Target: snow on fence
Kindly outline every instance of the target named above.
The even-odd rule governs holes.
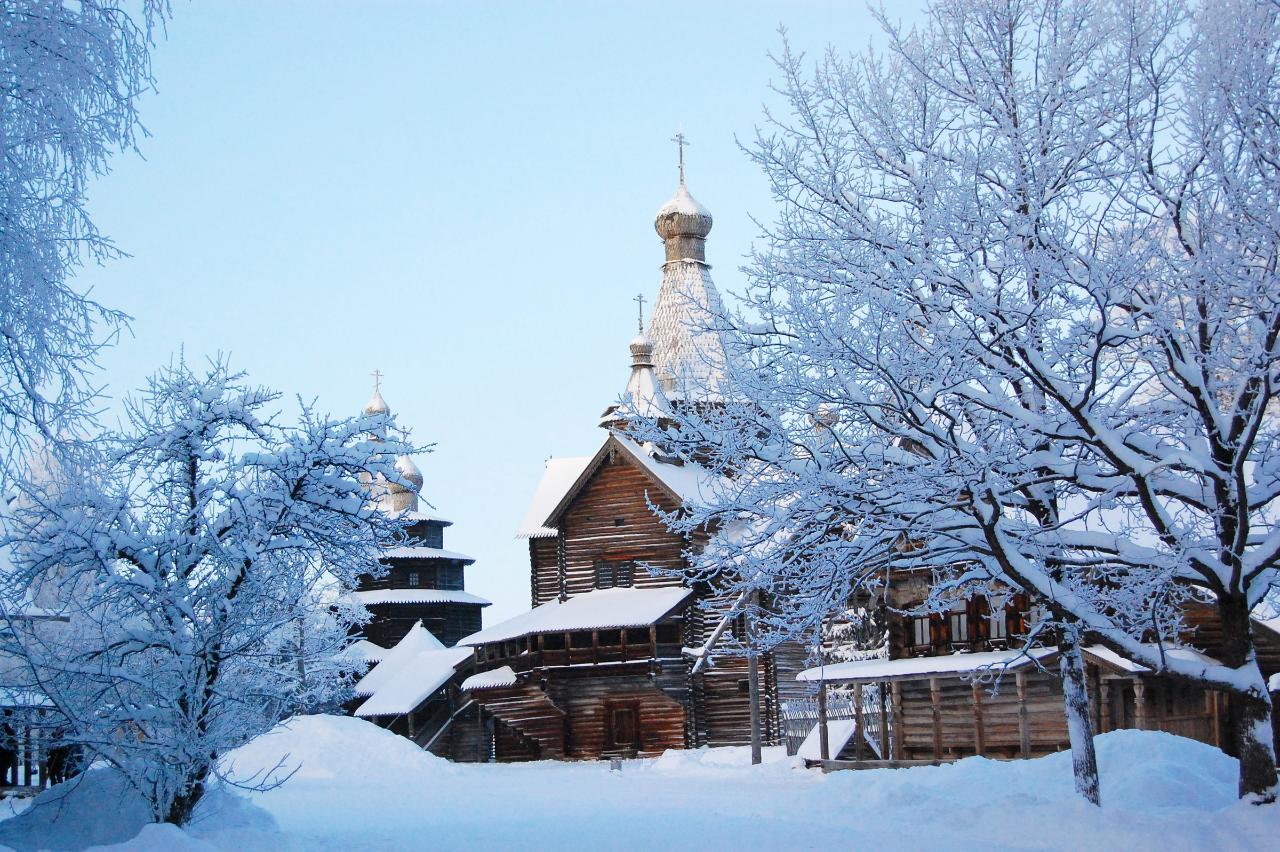
[[[794,755],[798,753],[803,742],[816,728],[820,721],[819,704],[817,697],[782,702],[785,743],[788,755]],[[871,755],[878,759],[884,759],[880,754],[881,732],[880,709],[880,689],[878,684],[868,684],[861,688],[863,737]],[[829,694],[826,702],[828,722],[856,719],[857,711],[854,697]],[[830,759],[836,758],[841,745],[832,740]],[[890,718],[889,725],[891,732],[893,728]]]

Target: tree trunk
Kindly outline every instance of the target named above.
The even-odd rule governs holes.
[[[208,774],[208,766],[204,766],[189,773],[185,792],[181,793],[172,799],[164,816],[164,822],[179,826],[185,825],[190,819],[196,806],[203,796],[205,789],[204,781]]]
[[[1067,719],[1076,792],[1093,805],[1100,805],[1100,786],[1086,682],[1084,661],[1080,646],[1080,634],[1077,625],[1067,625],[1060,632],[1059,646],[1060,666],[1064,695],[1064,708]]]
[[[1254,683],[1251,689],[1229,691],[1227,722],[1230,748],[1239,761],[1239,796],[1254,797],[1257,802],[1274,802],[1276,797],[1277,775],[1272,723],[1272,705],[1263,675],[1257,663],[1247,602],[1243,595],[1219,595],[1218,605],[1222,626],[1221,663],[1247,672]]]

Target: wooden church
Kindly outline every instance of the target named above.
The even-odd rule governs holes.
[[[384,550],[381,560],[388,568],[380,577],[362,576],[353,595],[372,613],[361,637],[348,651],[367,671],[355,685],[351,712],[405,736],[443,756],[471,760],[486,759],[489,748],[471,728],[453,726],[460,717],[460,682],[472,672],[474,655],[470,647],[455,647],[457,640],[480,629],[483,609],[490,602],[465,590],[465,570],[475,562],[471,557],[445,549],[444,531],[452,522],[419,505],[423,476],[410,456],[399,456],[395,467],[409,484],[368,482],[371,499],[384,511],[407,522],[406,540]],[[364,412],[368,414],[390,414],[390,410],[378,387]]]
[[[686,550],[701,544],[670,532],[649,505],[669,511],[699,499],[711,483],[708,471],[664,456],[659,448],[630,440],[615,407],[610,407],[599,423],[609,431],[589,456],[550,460],[517,535],[529,541],[531,611],[463,638],[461,644],[475,649],[477,673],[461,684],[491,732],[493,757],[500,761],[657,755],[666,749],[747,744],[750,740],[752,707],[747,659],[720,654],[711,666],[695,667],[698,653],[726,634],[742,641],[743,624],[725,618],[731,602],[710,597],[709,590],[673,575],[654,574],[645,568],[680,569]],[[649,326],[630,343],[631,371],[625,393],[635,411],[660,416],[668,406],[717,400],[725,354],[718,336],[705,330],[698,312],[719,307],[704,249],[713,218],[687,191],[682,171],[676,195],[658,211],[655,227],[665,246],[662,281]],[[781,703],[791,694],[805,691],[795,677],[803,667],[804,651],[789,646],[759,657],[757,710],[766,745],[782,737]]]

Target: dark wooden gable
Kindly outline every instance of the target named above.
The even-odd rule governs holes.
[[[647,472],[612,439],[605,444],[547,521],[558,530],[558,538],[531,546],[532,586],[536,606],[558,596],[562,583],[566,594],[573,596],[601,587],[626,586],[645,587],[681,585],[679,577],[652,577],[640,563],[666,568],[683,567],[684,539],[668,531],[661,519],[654,515],[647,501],[652,500],[667,512],[679,508],[679,500]]]

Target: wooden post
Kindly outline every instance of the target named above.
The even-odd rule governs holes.
[[[865,728],[863,710],[863,693],[864,685],[858,682],[855,686],[854,700],[855,724],[855,760],[862,761],[865,747]]]
[[[940,689],[937,678],[930,678],[929,682],[930,686],[932,717],[933,755],[935,760],[942,758],[941,702]]]
[[[1029,714],[1026,702],[1026,676],[1024,672],[1018,672],[1015,676],[1018,699],[1018,717],[1020,748],[1020,758],[1029,759],[1031,755],[1031,748],[1029,724]]]
[[[1146,690],[1145,685],[1141,679],[1134,678],[1135,705],[1135,725],[1138,730],[1146,730],[1147,723]]]
[[[825,760],[831,759],[830,753],[828,723],[827,702],[827,689],[825,680],[819,680],[818,700],[820,759]]]
[[[973,716],[975,754],[981,756],[985,754],[985,733],[982,700],[982,687],[976,682],[971,685]]]
[[[1220,693],[1216,690],[1209,690],[1207,693],[1211,702],[1212,726],[1212,731],[1214,743],[1218,748],[1222,748],[1222,742],[1220,712]]]
[[[878,688],[879,706],[880,734],[880,755],[882,760],[888,759],[889,751],[889,732],[887,706],[886,683],[881,681]]]
[[[902,760],[904,756],[903,734],[904,730],[903,707],[900,682],[894,681],[891,686],[894,727],[892,734],[891,748],[893,755],[893,759]]]
[[[754,766],[762,763],[761,725],[759,699],[759,667],[756,649],[754,619],[749,610],[744,617],[747,637],[748,678],[750,709],[750,723],[751,761]],[[752,593],[752,604],[758,603],[758,593]]]
[[[1098,732],[1103,733],[1107,732],[1113,729],[1113,716],[1111,690],[1111,683],[1109,679],[1105,679],[1100,682],[1099,697],[1101,719]]]
[[[593,663],[597,664],[600,662],[599,649],[599,641],[598,630],[593,630],[591,635],[592,639],[592,659]]]
[[[651,650],[650,659],[656,660],[658,657],[657,645],[656,624],[649,627],[649,637]]]

